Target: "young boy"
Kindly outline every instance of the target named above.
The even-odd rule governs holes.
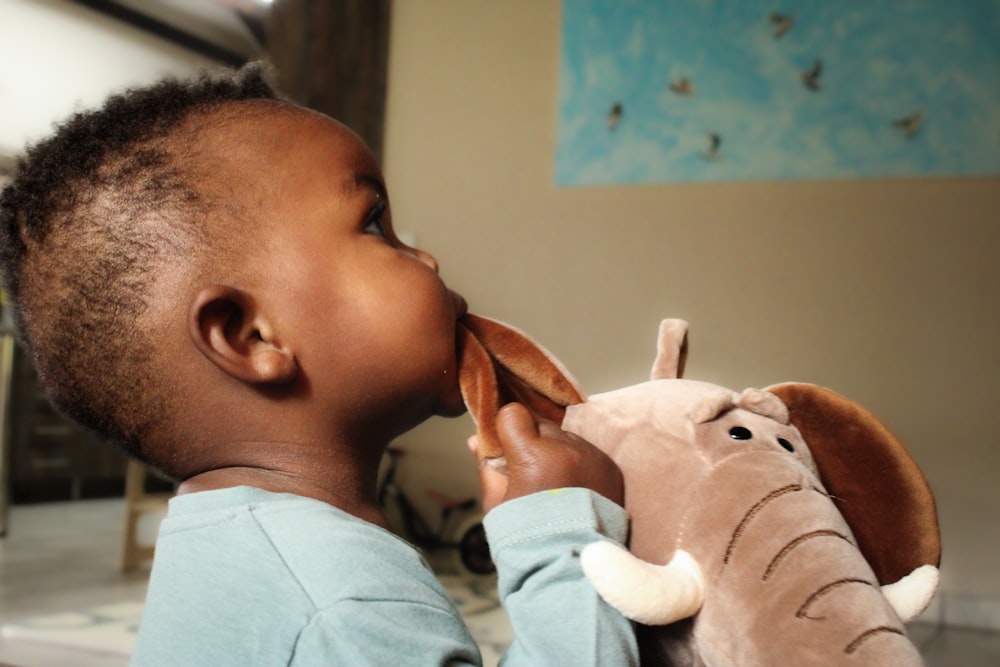
[[[327,117],[279,100],[256,65],[237,73],[184,82],[170,80],[112,98],[99,110],[76,115],[30,152],[0,201],[3,274],[20,332],[51,398],[60,409],[181,484],[164,520],[132,664],[144,667],[182,666],[480,664],[479,652],[446,595],[415,549],[390,533],[374,495],[380,460],[389,441],[433,415],[454,416],[464,412],[456,375],[455,321],[465,310],[463,299],[443,286],[432,256],[402,244],[393,232],[386,191],[378,165],[357,136]],[[590,541],[626,537],[620,472],[600,451],[511,405],[502,411],[498,425],[508,461],[507,476],[480,466],[488,535],[499,574],[500,593],[516,634],[506,664],[544,665],[635,664],[637,650],[629,623],[600,600],[581,573],[576,553]]]

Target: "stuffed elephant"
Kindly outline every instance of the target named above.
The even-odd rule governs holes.
[[[791,383],[737,392],[707,383],[681,379],[686,352],[686,322],[666,319],[661,325],[658,351],[650,382],[586,398],[564,368],[542,348],[522,334],[494,321],[469,316],[463,330],[461,376],[466,399],[487,448],[495,435],[490,422],[500,404],[515,399],[603,449],[621,468],[626,482],[626,506],[632,521],[629,552],[607,541],[589,545],[581,555],[581,566],[602,597],[637,623],[643,664],[676,666],[819,665],[921,665],[920,656],[907,637],[904,624],[926,609],[937,587],[940,543],[933,497],[918,468],[895,437],[866,410],[821,386]]]

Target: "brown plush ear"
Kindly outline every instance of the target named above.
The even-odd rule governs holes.
[[[894,583],[921,565],[939,565],[941,550],[940,536],[934,498],[925,478],[902,444],[874,415],[855,403],[832,391],[815,385],[788,383],[767,388],[787,405],[792,423],[797,427],[808,445],[826,487],[857,538],[859,547],[872,567],[881,584]]]
[[[459,321],[458,330],[459,379],[464,400],[477,426],[481,458],[493,458],[503,455],[494,425],[499,408],[509,402],[522,402],[535,416],[561,424],[566,406],[583,402],[586,398],[566,369],[549,353],[524,334],[503,323],[466,313]]]

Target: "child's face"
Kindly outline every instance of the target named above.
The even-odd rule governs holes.
[[[357,136],[328,117],[291,107],[234,129],[239,135],[229,156],[243,172],[250,171],[249,184],[232,184],[236,188],[245,187],[256,217],[251,244],[259,246],[263,270],[248,273],[279,317],[280,335],[292,345],[307,390],[336,428],[386,429],[390,438],[434,414],[454,416],[465,411],[458,387],[455,336],[456,319],[464,312],[464,301],[444,286],[432,256],[404,245],[395,236],[381,172],[373,156]]]

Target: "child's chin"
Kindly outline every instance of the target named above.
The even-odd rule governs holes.
[[[437,408],[434,413],[439,416],[449,418],[459,417],[466,413],[467,409],[465,404],[460,394],[458,393],[453,396],[448,396],[438,402]]]

